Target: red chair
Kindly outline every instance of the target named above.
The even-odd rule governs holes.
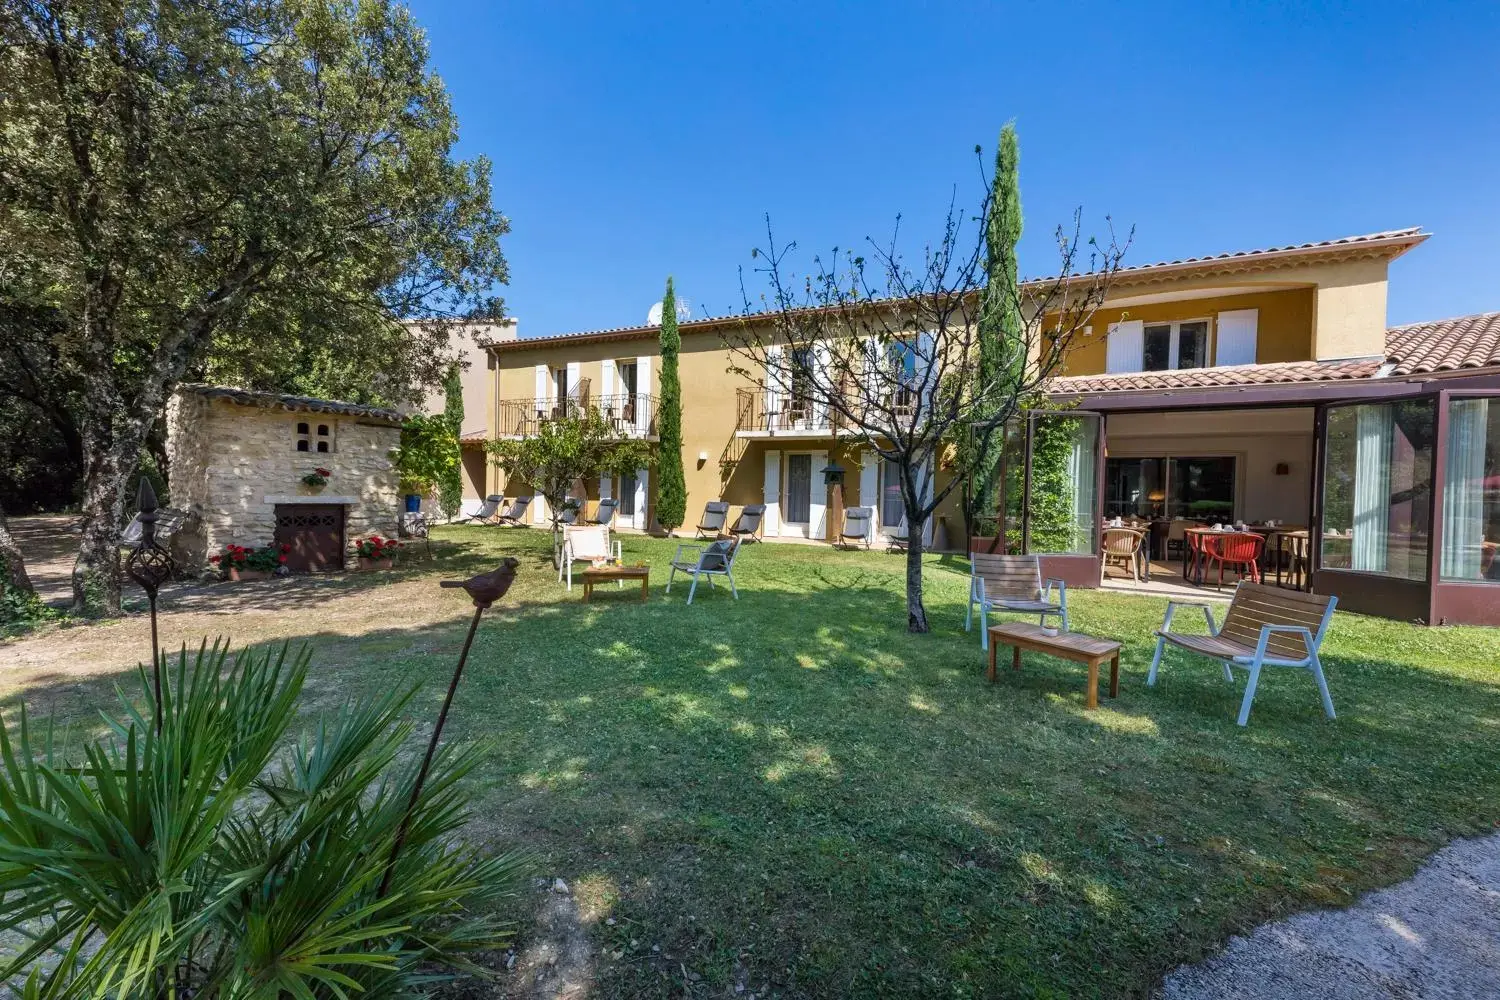
[[[1256,583],[1261,583],[1259,564],[1264,551],[1265,539],[1261,535],[1247,532],[1210,535],[1202,535],[1202,555],[1210,563],[1218,563],[1218,589],[1222,589],[1224,571],[1227,565],[1239,574],[1242,579],[1247,575]]]

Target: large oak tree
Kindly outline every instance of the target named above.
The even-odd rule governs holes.
[[[426,41],[406,9],[382,0],[10,0],[0,11],[0,275],[25,275],[23,287],[5,293],[66,317],[56,343],[58,361],[79,384],[84,526],[74,576],[75,606],[114,609],[119,603],[118,534],[124,518],[125,485],[174,385],[186,378],[211,378],[256,387],[302,387],[391,403],[440,381],[449,361],[447,319],[500,314],[490,290],[507,276],[499,241],[508,223],[491,205],[488,162],[455,159],[456,123],[443,83],[428,67]],[[430,321],[403,328],[402,316]]]

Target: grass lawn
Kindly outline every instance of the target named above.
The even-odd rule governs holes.
[[[1232,933],[1293,910],[1348,904],[1360,892],[1401,879],[1444,840],[1491,829],[1500,815],[1500,630],[1426,629],[1352,615],[1337,616],[1324,655],[1339,720],[1325,720],[1309,675],[1267,669],[1247,731],[1233,725],[1240,695],[1212,662],[1170,652],[1158,688],[1143,685],[1164,601],[1090,591],[1071,595],[1074,628],[1123,640],[1121,698],[1085,712],[1081,667],[1027,653],[1024,671],[985,683],[977,634],[963,632],[966,562],[934,556],[927,569],[932,635],[904,633],[902,557],[797,546],[757,545],[739,557],[740,601],[722,591],[662,596],[663,569],[646,604],[605,587],[588,606],[554,581],[544,532],[462,528],[437,532],[471,569],[509,553],[522,558],[522,578],[482,626],[448,732],[496,740],[491,766],[473,785],[481,837],[532,843],[574,888],[598,948],[596,996],[730,995],[736,982],[784,996],[1144,996],[1173,965],[1201,957]],[[405,628],[401,606],[354,631],[309,609],[288,629],[313,641],[320,700],[422,681],[424,704],[436,707],[467,621],[467,607],[430,567],[403,576],[422,624]],[[675,543],[627,536],[625,555],[664,567]],[[74,710],[97,709],[116,677],[88,683]]]

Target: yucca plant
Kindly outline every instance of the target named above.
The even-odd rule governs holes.
[[[146,998],[387,997],[419,995],[436,980],[480,971],[466,956],[506,944],[510,931],[495,915],[499,901],[517,890],[529,862],[523,852],[489,853],[464,845],[458,835],[467,818],[460,780],[481,759],[475,748],[441,748],[415,805],[385,893],[379,890],[416,778],[418,759],[403,752],[411,728],[402,718],[411,690],[347,705],[297,740],[290,736],[308,664],[307,650],[290,656],[287,648],[242,652],[231,663],[218,643],[171,663],[162,655],[162,728],[155,733],[151,682],[140,672],[143,705],[126,699],[107,736],[87,744],[74,760],[58,748],[51,726],[35,732],[23,711],[13,728],[0,723],[0,950],[14,942],[0,964],[0,981],[29,998],[98,997]]]

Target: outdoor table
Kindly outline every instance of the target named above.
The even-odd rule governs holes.
[[[1009,622],[989,627],[988,680],[993,684],[997,679],[996,649],[1001,644],[1013,646],[1012,670],[1020,671],[1022,649],[1040,652],[1087,665],[1086,709],[1098,709],[1098,677],[1101,664],[1110,660],[1110,677],[1109,696],[1117,699],[1119,687],[1119,660],[1120,642],[1076,632],[1061,632],[1052,636],[1040,626],[1024,622]]]
[[[583,598],[586,603],[590,600],[595,586],[603,582],[630,579],[638,579],[640,583],[640,601],[646,602],[649,590],[649,575],[650,569],[648,565],[606,565],[597,567],[591,566],[582,571]]]
[[[1299,541],[1304,545],[1300,558],[1305,561],[1310,556],[1305,547],[1310,538],[1310,532],[1305,528],[1277,528],[1275,532],[1276,548],[1276,577],[1278,586],[1282,585],[1285,542],[1289,539],[1295,543]],[[1304,590],[1303,570],[1295,568],[1298,557],[1297,547],[1294,543],[1292,551],[1294,563],[1290,576],[1294,590]],[[1310,582],[1310,565],[1307,569]]]

